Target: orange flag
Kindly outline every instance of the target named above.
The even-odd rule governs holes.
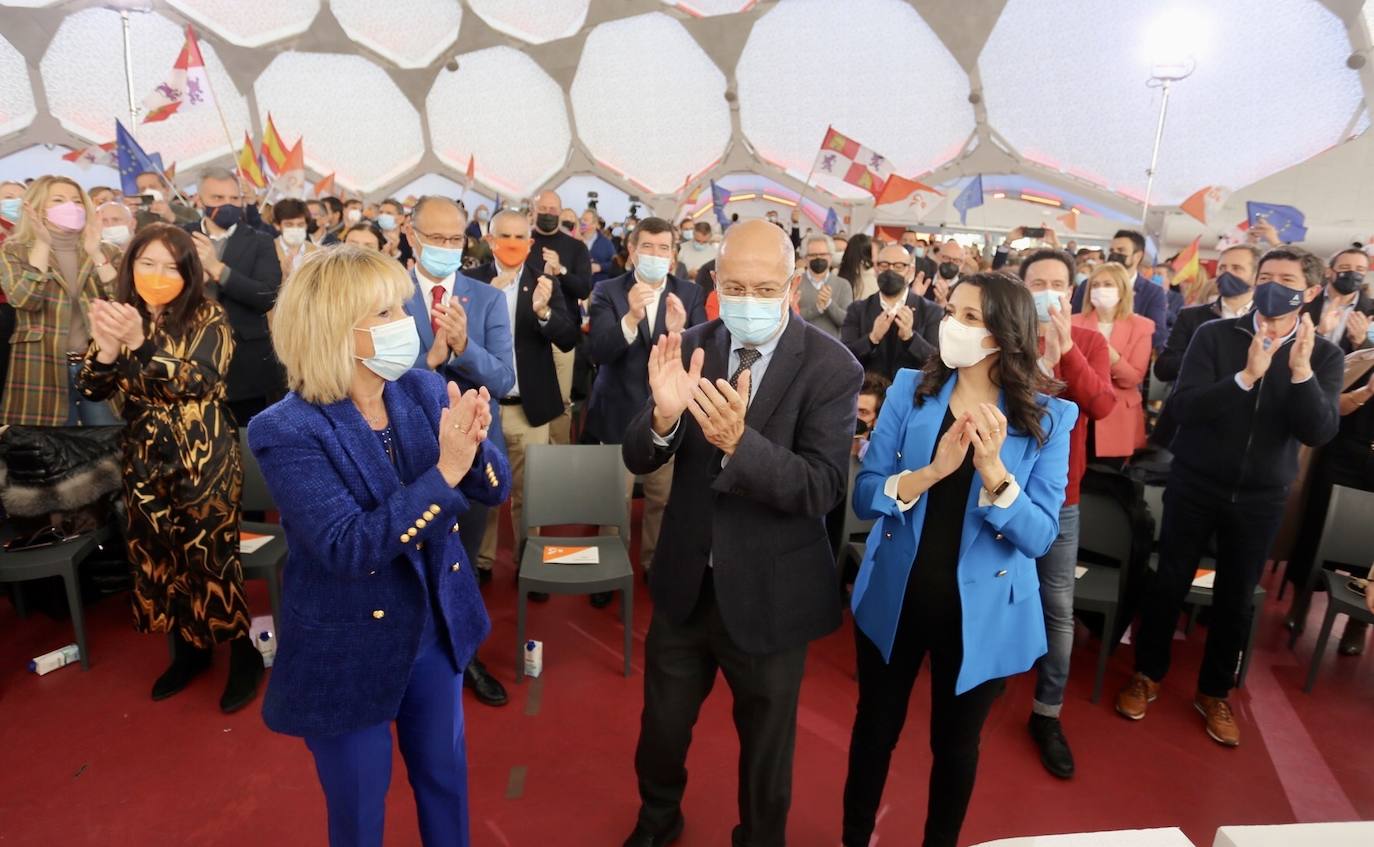
[[[1070,231],[1077,232],[1077,228],[1079,213],[1078,209],[1072,209],[1067,213],[1058,217],[1057,221]]]
[[[469,159],[465,173],[466,187],[470,189],[475,177],[475,158],[471,153]]]
[[[294,147],[286,154],[282,167],[271,184],[267,197],[268,202],[274,203],[283,198],[303,199],[305,195],[305,168],[303,156],[303,140],[298,140]]]
[[[1218,186],[1207,186],[1194,193],[1180,204],[1180,210],[1204,224],[1225,204],[1231,193],[1228,189]]]
[[[940,195],[938,190],[924,183],[894,174],[888,177],[876,199],[876,205],[883,205],[902,201],[918,192],[925,192]]]
[[[315,184],[313,191],[316,197],[326,196],[333,190],[335,181],[335,174],[331,172],[328,176],[325,177]]]

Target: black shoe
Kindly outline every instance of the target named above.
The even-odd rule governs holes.
[[[544,603],[550,599],[550,595],[545,592],[529,592],[526,596],[530,602]]]
[[[1073,776],[1075,768],[1072,754],[1062,730],[1060,719],[1032,713],[1030,718],[1028,728],[1032,737],[1040,751],[1042,764],[1051,774],[1061,779],[1068,779]]]
[[[1338,654],[1344,656],[1357,656],[1363,654],[1365,647],[1365,642],[1368,629],[1368,625],[1362,622],[1347,618],[1347,622],[1338,646]]]
[[[602,609],[610,605],[614,598],[614,592],[597,592],[589,595],[590,604],[593,608]]]
[[[474,657],[465,670],[463,676],[463,683],[464,687],[472,690],[479,702],[491,706],[502,706],[508,702],[508,695],[502,684],[489,673],[481,661]]]
[[[226,714],[232,713],[251,703],[256,697],[258,685],[264,673],[263,657],[247,635],[231,641],[230,668],[225,688],[220,701],[221,711]]]
[[[647,831],[642,825],[638,825],[626,840],[623,847],[662,847],[676,842],[682,834],[684,827],[684,818],[680,813],[673,823],[665,830],[657,834]]]
[[[182,638],[179,634],[173,633],[173,660],[168,669],[155,681],[151,694],[152,700],[159,701],[172,696],[186,688],[193,679],[208,669],[211,663],[212,650],[205,648],[198,648]]]
[[[487,585],[492,579],[492,568],[486,568],[478,567],[477,570],[479,585]]]

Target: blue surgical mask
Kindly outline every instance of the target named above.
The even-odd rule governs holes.
[[[374,355],[361,360],[363,365],[387,381],[395,381],[416,364],[421,349],[420,340],[414,318],[407,316],[396,321],[369,328],[374,348]]]
[[[1255,288],[1253,300],[1255,308],[1260,314],[1267,318],[1276,318],[1290,313],[1300,308],[1303,302],[1303,293],[1299,291],[1271,281],[1259,285]]]
[[[1367,335],[1367,339],[1370,343],[1374,343],[1374,324],[1371,324],[1367,330],[1366,337]]]
[[[913,252],[914,256],[918,258],[924,258],[926,255],[926,247],[916,246]]]
[[[455,273],[461,266],[463,252],[461,248],[447,248],[421,243],[420,263],[424,270],[432,277],[438,279],[443,279]]]
[[[389,231],[396,228],[396,220],[395,216],[389,213],[382,213],[377,216],[376,222],[381,229]]]
[[[1164,287],[1166,284],[1165,276],[1161,273],[1157,273],[1152,276],[1152,280],[1157,286]]]
[[[671,260],[667,257],[639,254],[636,258],[636,274],[646,281],[656,283],[664,279],[669,271]]]
[[[1250,285],[1237,276],[1229,272],[1224,272],[1216,278],[1218,289],[1221,296],[1227,298],[1238,296],[1250,290]]]
[[[9,198],[0,201],[0,216],[9,221],[17,223],[19,219],[22,209],[22,198]]]
[[[771,299],[750,297],[734,297],[721,295],[719,299],[720,317],[733,337],[740,342],[757,345],[769,340],[777,331],[788,303],[788,298]]]
[[[1060,296],[1054,291],[1046,290],[1044,291],[1033,292],[1038,321],[1042,323],[1048,323],[1051,319],[1051,313],[1059,311],[1061,306]]]

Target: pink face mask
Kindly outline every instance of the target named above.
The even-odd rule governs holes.
[[[84,208],[81,204],[74,202],[65,202],[48,208],[46,212],[47,220],[56,226],[69,231],[78,231],[84,228],[86,221],[86,213]]]

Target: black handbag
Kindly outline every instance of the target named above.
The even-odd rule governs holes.
[[[14,539],[7,545],[8,549],[56,542],[109,525],[118,513],[122,483],[122,426],[76,427],[7,426],[0,430],[0,502],[14,530]]]

